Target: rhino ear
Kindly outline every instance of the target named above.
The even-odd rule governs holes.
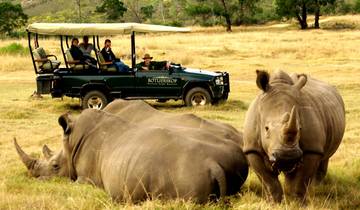
[[[69,135],[71,133],[73,126],[74,123],[73,118],[70,113],[66,113],[62,115],[61,115],[58,120],[59,125],[63,128],[64,132],[64,135]]]
[[[262,90],[265,92],[269,90],[270,87],[269,82],[270,76],[267,71],[260,70],[256,70],[257,77],[256,82],[257,86]]]
[[[296,77],[298,78],[294,85],[294,87],[298,89],[299,90],[304,87],[307,82],[307,75],[305,74],[301,74]]]
[[[49,160],[54,154],[54,152],[46,145],[44,145],[42,149],[43,154],[45,158],[45,159]]]

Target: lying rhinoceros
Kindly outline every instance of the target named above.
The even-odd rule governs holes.
[[[314,177],[320,182],[326,174],[329,159],[336,151],[343,137],[345,125],[345,113],[343,100],[334,87],[320,81],[301,75],[293,74],[291,78],[287,73],[280,71],[270,77],[266,71],[257,71],[257,85],[262,91],[251,104],[247,112],[244,127],[244,151],[251,166],[263,184],[266,191],[275,201],[280,202],[283,196],[283,191],[278,178],[280,171],[285,173],[285,189],[287,193],[305,201],[307,188]]]
[[[141,101],[127,101],[117,100],[110,104],[102,111],[90,109],[83,111],[77,119],[68,114],[60,115],[59,122],[64,131],[63,148],[59,153],[55,154],[45,145],[43,151],[46,160],[38,160],[27,155],[15,141],[16,150],[32,176],[41,178],[55,176],[65,176],[77,181],[90,183],[103,189],[111,195],[116,201],[129,201],[136,202],[153,198],[167,199],[172,198],[188,199],[201,203],[206,202],[210,198],[216,198],[237,193],[247,177],[248,171],[248,165],[244,154],[238,145],[242,143],[242,135],[231,126],[221,123],[205,120],[189,114],[179,115],[160,112]]]

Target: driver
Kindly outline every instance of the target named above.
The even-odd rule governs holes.
[[[136,65],[137,69],[142,71],[157,70],[168,70],[170,66],[170,61],[152,61],[153,57],[150,56],[150,54],[145,54],[143,58],[144,61]]]

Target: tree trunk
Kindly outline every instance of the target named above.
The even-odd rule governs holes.
[[[314,27],[315,29],[319,29],[320,27],[319,23],[320,15],[320,6],[318,1],[316,1],[315,12],[315,20]]]
[[[303,30],[308,28],[307,19],[307,8],[305,2],[302,6],[301,11],[300,10],[298,14],[296,14],[296,16],[300,25],[301,29],[303,29]],[[300,13],[302,14],[299,14]]]
[[[231,26],[231,19],[229,14],[227,8],[225,1],[226,0],[221,0],[222,5],[223,3],[224,11],[224,15],[226,22],[226,30],[227,32],[231,32],[232,31]]]
[[[81,0],[76,0],[76,1],[78,8],[79,22],[82,22],[81,11]]]

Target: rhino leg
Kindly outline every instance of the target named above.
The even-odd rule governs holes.
[[[262,183],[262,185],[266,192],[268,196],[269,197],[276,202],[280,203],[282,201],[283,195],[283,191],[280,183],[278,177],[278,173],[274,173],[273,171],[268,170],[264,163],[263,158],[259,155],[255,153],[249,153],[248,155],[247,153],[247,158],[250,164],[250,165],[254,170],[257,176],[258,176]]]
[[[325,178],[327,171],[329,159],[325,159],[321,161],[317,171],[316,174],[316,183],[319,183]]]
[[[286,191],[289,192],[299,199],[302,203],[306,203],[306,197],[308,190],[313,178],[315,178],[319,165],[320,161],[322,157],[321,155],[313,154],[307,154],[303,156],[303,165],[298,168],[296,172],[297,173],[286,175]]]

